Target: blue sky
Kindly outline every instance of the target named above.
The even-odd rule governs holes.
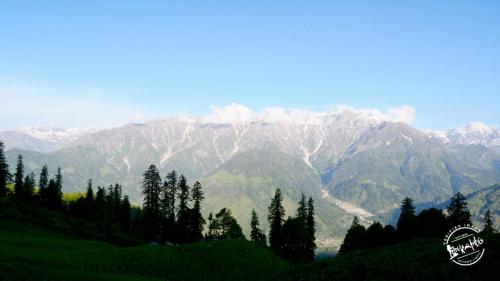
[[[0,5],[0,96],[6,103],[0,113],[0,129],[24,126],[110,126],[141,119],[180,114],[207,114],[212,106],[223,106],[233,103],[242,104],[256,111],[269,107],[304,108],[319,111],[328,110],[340,104],[358,108],[375,108],[383,111],[387,108],[407,105],[416,109],[415,127],[443,130],[474,121],[497,125],[500,119],[500,1],[156,1],[80,1],[79,5],[73,1],[3,1]]]

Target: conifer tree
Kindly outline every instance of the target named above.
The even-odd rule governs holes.
[[[131,233],[130,232],[131,224],[131,206],[127,195],[125,195],[120,205],[119,216],[121,228],[121,230],[127,234]]]
[[[92,179],[89,179],[87,185],[87,189],[85,199],[87,207],[90,208],[93,204],[94,198],[94,194],[92,186]]]
[[[33,194],[35,186],[35,178],[34,173],[30,173],[25,177],[23,186],[24,192],[24,198],[27,202],[31,202],[33,198]]]
[[[54,179],[50,179],[49,182],[47,189],[47,208],[51,210],[59,210],[60,198],[58,195],[58,187],[56,182]]]
[[[9,170],[7,162],[5,156],[5,150],[4,143],[0,141],[0,199],[6,196],[7,192],[7,184],[9,176]]]
[[[364,249],[366,240],[366,231],[365,227],[359,224],[359,219],[355,216],[350,227],[347,232],[338,253],[341,255],[355,250]]]
[[[494,233],[494,229],[493,225],[494,225],[489,208],[485,213],[483,220],[484,227],[482,232],[485,234],[489,235]]]
[[[48,201],[48,195],[47,193],[49,180],[48,177],[48,166],[45,164],[42,168],[40,175],[39,182],[39,198],[41,206],[47,207]]]
[[[447,207],[448,217],[448,221],[451,226],[454,226],[467,224],[471,224],[471,215],[468,208],[467,203],[464,196],[459,192],[451,198],[449,206]]]
[[[23,182],[24,174],[24,168],[23,159],[22,155],[19,154],[14,179],[14,191],[17,198],[21,199],[25,199],[26,197],[26,193],[24,189],[24,180]]]
[[[308,246],[309,250],[314,256],[314,251],[316,250],[315,235],[316,229],[316,225],[314,217],[314,202],[312,198],[310,197],[308,201],[307,209],[306,226],[309,235]]]
[[[213,214],[210,211],[208,218],[208,231],[206,237],[207,241],[208,240],[218,239],[220,236],[220,225],[218,220],[214,218]]]
[[[189,242],[190,238],[190,230],[193,226],[192,225],[192,215],[191,217],[192,212],[189,208],[188,203],[190,192],[190,188],[187,183],[186,178],[182,175],[180,175],[178,183],[178,189],[179,195],[178,193],[179,205],[177,215],[176,232],[177,238],[177,242],[181,243],[185,243]]]
[[[159,238],[160,222],[160,209],[159,207],[161,178],[157,169],[155,165],[150,165],[150,166],[143,176],[143,188],[144,200],[143,204],[145,229],[144,233],[146,241],[155,241]]]
[[[412,238],[416,236],[416,225],[417,221],[416,219],[415,208],[413,204],[413,200],[407,196],[402,202],[401,207],[401,212],[397,224],[397,233],[400,240],[407,240]]]
[[[253,208],[251,215],[251,224],[250,222],[251,228],[251,232],[250,236],[251,240],[252,241],[262,246],[266,246],[266,237],[264,233],[262,231],[259,226],[260,226],[258,217],[256,212]]]
[[[301,219],[305,223],[306,223],[307,217],[307,204],[305,195],[302,192],[300,201],[298,202],[299,206],[297,210],[297,218]]]
[[[215,216],[216,220],[217,220],[220,227],[220,235],[216,238],[221,239],[232,239],[245,238],[243,234],[241,226],[238,224],[237,220],[233,217],[230,209],[222,208]]]
[[[161,204],[162,224],[162,237],[164,241],[174,242],[176,236],[175,223],[176,219],[175,208],[175,204],[177,192],[177,175],[175,169],[169,173],[167,175],[163,185],[162,192]]]
[[[270,229],[269,235],[269,239],[270,245],[272,249],[279,253],[282,248],[282,228],[284,220],[285,212],[282,202],[283,198],[282,197],[281,191],[278,187],[275,192],[275,194],[268,209],[268,218]]]
[[[286,259],[291,261],[295,263],[299,263],[311,261],[314,259],[314,251],[311,252],[309,242],[310,236],[303,219],[297,217],[293,218],[289,217],[284,223],[282,227],[282,247],[280,252]]]
[[[193,186],[192,191],[193,210],[192,215],[193,215],[192,220],[194,224],[193,230],[192,237],[194,241],[200,241],[203,237],[203,228],[205,221],[201,213],[201,203],[204,199],[204,196],[201,183],[197,181]]]

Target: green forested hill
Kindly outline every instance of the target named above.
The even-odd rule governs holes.
[[[290,267],[286,262],[269,251],[250,242],[242,240],[232,240],[198,243],[179,246],[156,246],[152,245],[124,248],[101,242],[86,240],[81,240],[33,225],[9,220],[0,220],[0,280],[167,280],[264,280],[275,274]]]

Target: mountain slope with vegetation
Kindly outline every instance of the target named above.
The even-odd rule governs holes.
[[[266,249],[253,243],[242,240],[230,240],[203,242],[179,246],[163,246],[147,245],[136,247],[118,247],[107,243],[80,239],[53,231],[39,226],[12,220],[0,219],[0,279],[7,280],[170,280],[264,280],[290,266],[285,261]]]

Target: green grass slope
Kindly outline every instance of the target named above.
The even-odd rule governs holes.
[[[280,281],[304,281],[313,280],[317,281],[324,280],[332,281],[339,280],[345,281],[354,280],[398,280],[415,281],[420,280],[424,281],[441,280],[472,280],[476,281],[497,280],[500,275],[500,234],[496,234],[496,236],[485,242],[485,254],[479,262],[471,266],[466,267],[457,265],[449,260],[449,256],[441,242],[437,240],[416,240],[381,249],[375,249],[351,253],[345,255],[327,259],[313,263],[296,267],[277,275],[273,280]]]
[[[208,242],[179,246],[157,246],[149,245],[137,247],[122,248],[101,242],[86,240],[81,240],[33,225],[7,220],[0,220],[0,280],[70,280],[74,281],[83,280],[264,280],[289,267],[286,262],[269,251],[250,242],[241,240],[235,240]]]

